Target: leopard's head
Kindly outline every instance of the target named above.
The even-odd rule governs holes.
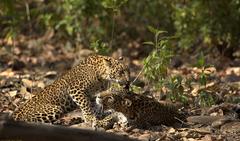
[[[125,86],[128,87],[130,83],[130,74],[129,69],[121,60],[117,60],[110,57],[103,59],[103,63],[105,70],[103,73],[103,79],[106,79],[112,82],[115,82]]]
[[[110,91],[112,92],[108,92],[100,93],[99,97],[101,100],[101,104],[102,102],[103,109],[113,109],[119,112],[126,112],[127,108],[132,106],[132,101],[129,99],[125,97],[126,93],[121,93]]]

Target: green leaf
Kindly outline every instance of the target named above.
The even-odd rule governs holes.
[[[155,32],[156,35],[155,36],[157,37],[161,34],[165,33],[169,33],[167,31],[157,30],[156,34]]]
[[[142,43],[146,45],[150,45],[154,46],[155,44],[153,42],[149,41],[145,42]]]
[[[159,31],[158,30],[151,26],[147,26],[148,30],[153,33],[155,34]]]
[[[73,35],[74,28],[71,26],[67,26],[66,29],[69,35]]]

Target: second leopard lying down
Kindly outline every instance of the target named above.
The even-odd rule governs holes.
[[[120,112],[124,114],[130,122],[131,123],[135,124],[139,127],[145,128],[146,127],[153,125],[158,125],[162,124],[167,125],[173,125],[180,119],[184,119],[184,115],[179,113],[176,107],[172,104],[163,103],[159,102],[155,99],[144,95],[138,94],[125,90],[121,90],[117,89],[119,90],[108,90],[100,93],[98,97],[98,102],[102,104],[104,110],[108,109],[112,109],[116,111],[116,112]]]

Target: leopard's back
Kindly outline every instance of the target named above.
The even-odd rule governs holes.
[[[24,104],[18,107],[14,112],[12,116],[15,120],[27,121],[32,122],[37,122],[52,123],[56,121],[58,119],[64,114],[73,110],[76,109],[77,105],[76,104],[69,95],[66,94],[66,90],[62,89],[62,88],[52,84],[53,85],[46,86],[45,89],[38,93],[34,95],[31,99],[27,100]],[[57,82],[53,83],[56,84],[56,83]]]

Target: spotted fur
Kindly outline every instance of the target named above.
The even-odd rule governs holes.
[[[118,60],[114,59],[111,57],[96,55],[94,55],[87,58],[78,65],[69,70],[50,85],[46,86],[45,89],[38,93],[31,99],[21,106],[14,112],[12,117],[17,120],[32,122],[54,123],[58,119],[64,114],[73,110],[79,107],[82,111],[85,122],[91,122],[97,124],[98,120],[95,113],[91,103],[94,99],[97,93],[107,89],[109,85],[109,82],[116,82],[122,85],[128,86],[129,80],[129,72],[128,67]]]
[[[150,125],[157,125],[161,124],[168,125],[172,125],[177,122],[177,118],[181,118],[184,116],[179,113],[178,112],[177,108],[172,104],[160,102],[153,98],[149,97],[145,95],[137,94],[124,89],[118,90],[113,89],[115,90],[108,90],[100,93],[98,97],[99,101],[101,101],[104,110],[111,109],[115,110],[115,111],[123,113],[129,120],[131,124],[131,122],[141,127],[146,127]]]

